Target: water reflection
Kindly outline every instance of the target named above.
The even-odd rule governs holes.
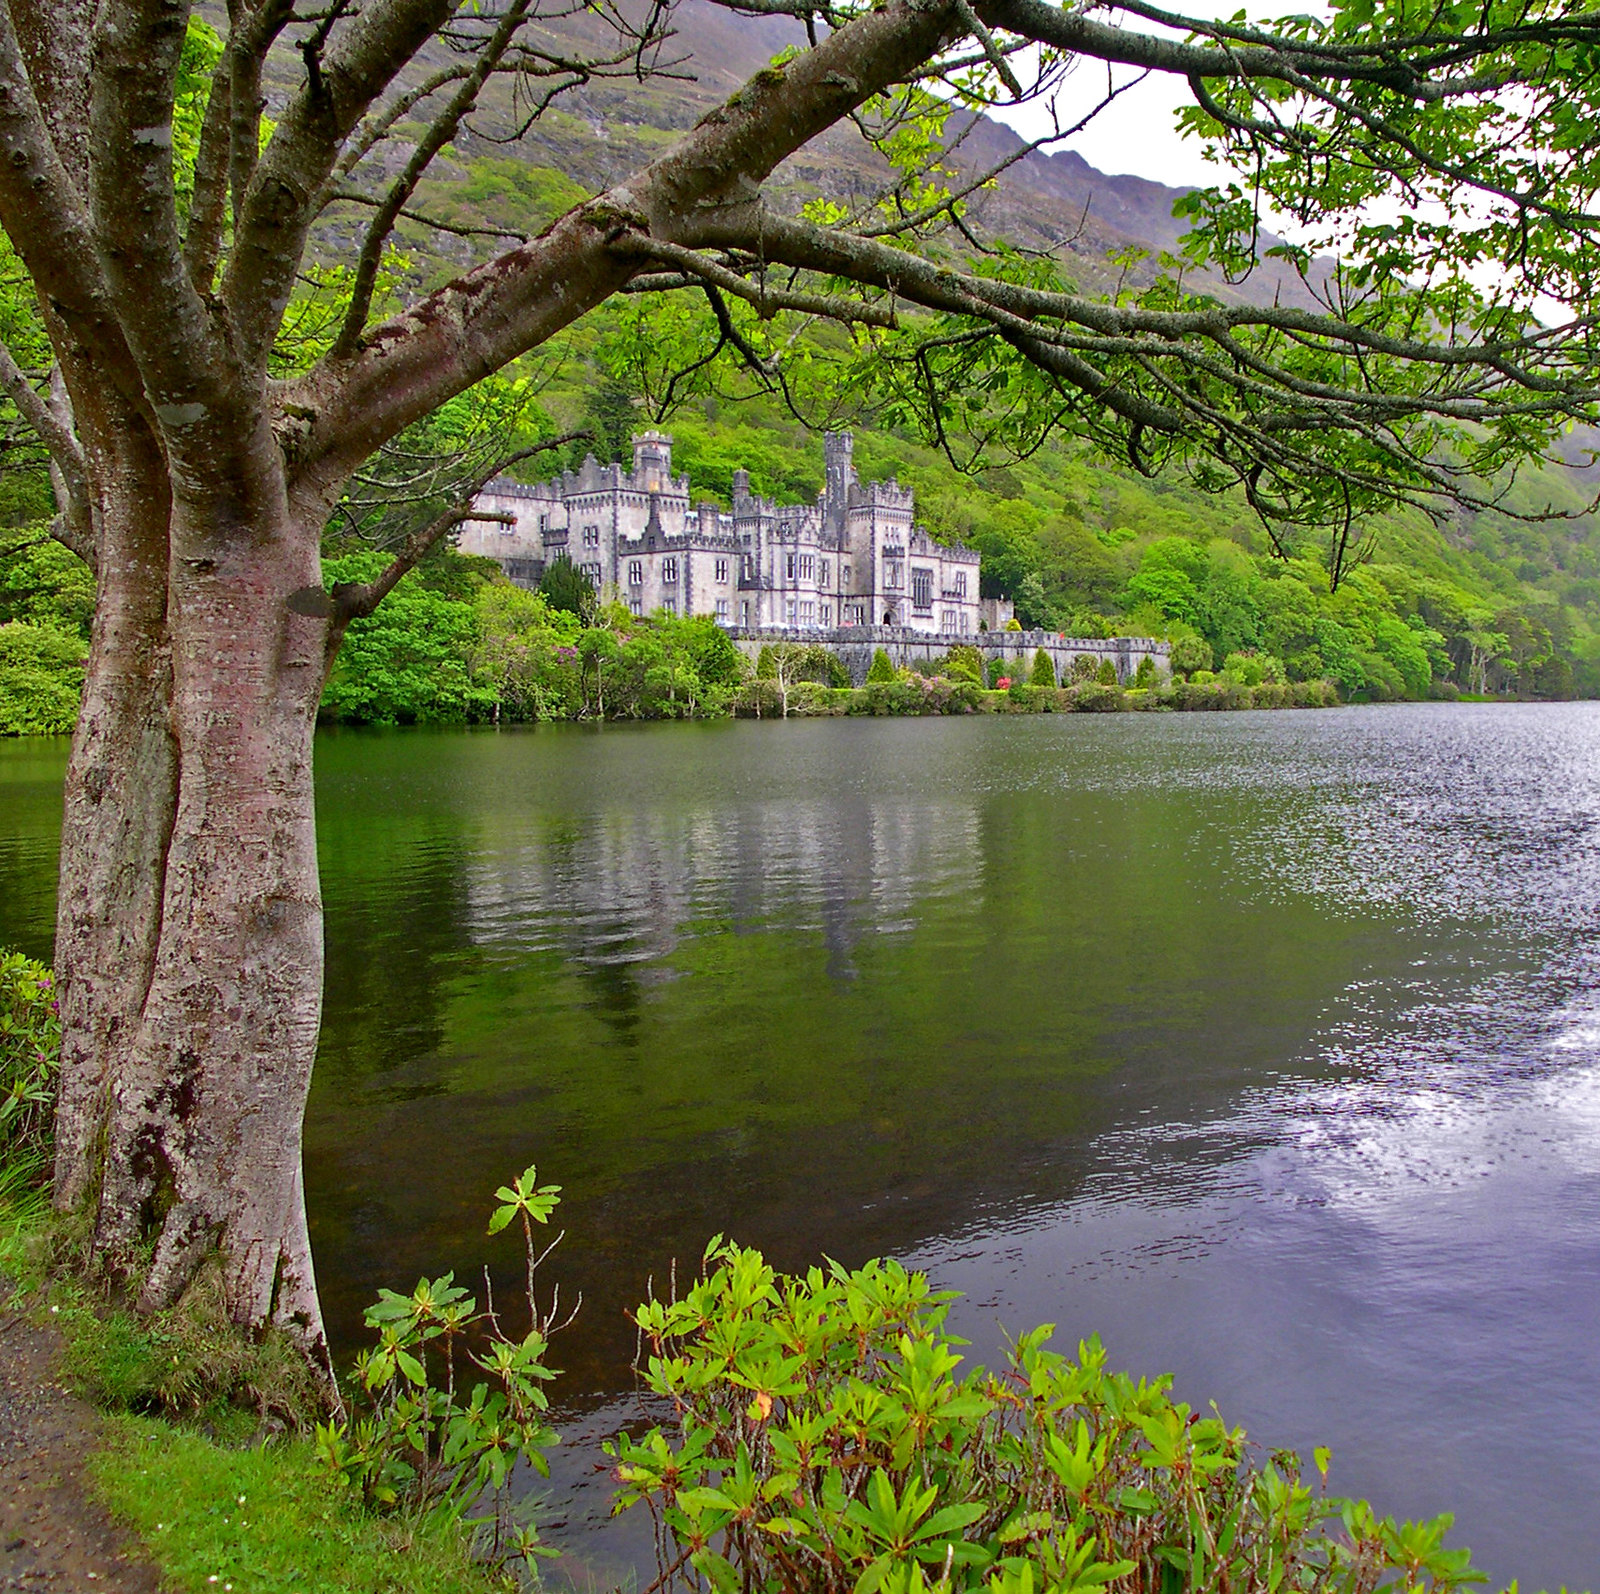
[[[1186,1398],[1212,1399],[1270,1443],[1334,1444],[1337,1484],[1401,1513],[1458,1509],[1462,1536],[1499,1577],[1584,1585],[1600,1564],[1593,1318],[1600,1270],[1600,710],[1428,707],[1302,714],[659,727],[325,737],[319,745],[319,821],[328,916],[327,1021],[308,1128],[308,1193],[330,1325],[348,1347],[375,1288],[431,1272],[514,1266],[482,1230],[492,1187],[531,1159],[566,1189],[562,1277],[586,1296],[560,1388],[571,1429],[552,1500],[575,1580],[626,1570],[641,1541],[604,1523],[595,1444],[633,1410],[625,1306],[718,1230],[763,1246],[781,1265],[894,1251],[970,1293],[960,1323],[989,1357],[1003,1328],[1050,1319],[1068,1336],[1099,1329],[1125,1366],[1175,1370]],[[0,882],[45,899],[0,845]]]

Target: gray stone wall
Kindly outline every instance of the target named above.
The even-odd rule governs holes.
[[[990,661],[998,656],[1011,666],[1012,677],[1028,680],[1036,652],[1042,647],[1055,666],[1058,679],[1070,677],[1075,660],[1085,657],[1114,663],[1120,682],[1130,682],[1142,659],[1149,656],[1161,671],[1169,670],[1170,644],[1145,638],[1080,639],[1045,631],[994,631],[971,634],[928,634],[897,626],[854,626],[829,630],[735,628],[729,633],[744,653],[755,659],[763,645],[784,642],[823,646],[840,658],[855,685],[863,685],[875,651],[881,646],[896,665],[920,669],[943,657],[955,645],[975,646],[984,657],[986,673]]]

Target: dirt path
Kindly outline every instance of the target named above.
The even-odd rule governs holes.
[[[159,1594],[159,1578],[140,1557],[134,1542],[89,1495],[83,1475],[83,1462],[96,1440],[98,1420],[94,1409],[65,1390],[55,1376],[60,1354],[59,1337],[0,1306],[0,1590],[107,1591],[113,1594]]]

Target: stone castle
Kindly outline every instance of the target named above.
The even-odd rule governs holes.
[[[1010,605],[980,600],[978,552],[958,545],[941,545],[914,521],[913,492],[894,481],[862,484],[854,469],[850,433],[827,433],[825,488],[815,504],[784,506],[752,494],[745,470],[734,472],[731,513],[710,502],[692,502],[688,477],[672,475],[671,436],[652,430],[633,437],[633,469],[586,459],[581,469],[533,486],[497,479],[475,501],[474,508],[508,519],[466,521],[458,540],[461,551],[495,558],[513,581],[534,587],[551,561],[564,555],[586,573],[601,596],[620,600],[635,614],[705,615],[736,631],[826,632],[865,626],[957,638],[975,636],[982,620],[997,630],[1010,616]]]

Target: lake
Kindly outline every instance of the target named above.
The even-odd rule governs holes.
[[[554,1354],[567,1433],[546,1507],[566,1578],[584,1588],[626,1575],[649,1555],[642,1525],[606,1523],[598,1440],[635,1415],[627,1307],[724,1231],[788,1266],[890,1252],[967,1294],[954,1319],[980,1361],[997,1356],[1004,1331],[1049,1320],[1067,1342],[1097,1330],[1119,1366],[1175,1373],[1178,1393],[1276,1446],[1332,1446],[1334,1488],[1410,1517],[1452,1510],[1485,1571],[1532,1589],[1600,1580],[1600,705],[1418,705],[1275,714],[1064,716],[326,734],[317,745],[328,935],[327,1025],[307,1123],[307,1199],[329,1329],[345,1354],[359,1344],[361,1305],[425,1271],[516,1279],[517,1247],[483,1234],[494,1187],[530,1161],[563,1189],[567,1239],[548,1268],[583,1309]],[[48,956],[63,743],[0,741],[0,940]]]

